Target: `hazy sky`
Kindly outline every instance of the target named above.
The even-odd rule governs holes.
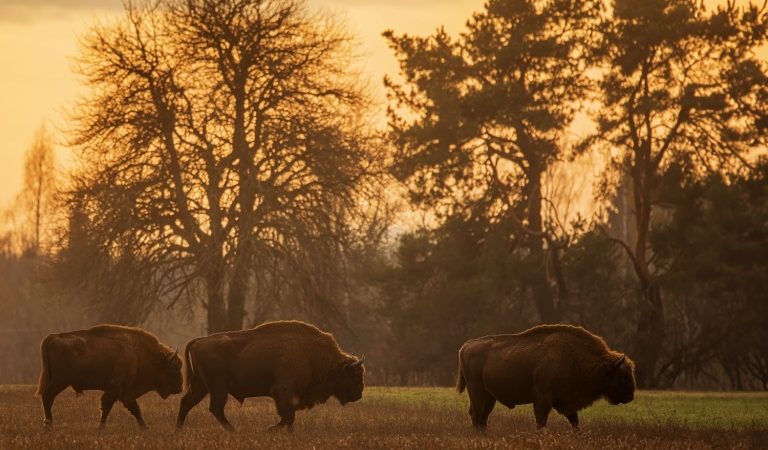
[[[121,0],[0,0],[0,210],[13,200],[21,184],[23,157],[41,123],[48,122],[54,130],[65,128],[64,116],[78,93],[79,79],[71,72],[71,58],[77,54],[77,38],[85,33],[93,22],[120,13],[122,6]],[[429,34],[442,24],[451,32],[458,32],[472,12],[482,7],[483,0],[308,0],[313,8],[321,7],[340,14],[350,30],[360,38],[363,65],[378,96],[383,99],[382,77],[386,73],[397,73],[397,64],[380,33],[389,27],[400,33]],[[67,159],[66,151],[59,147],[59,159]]]
[[[18,192],[22,176],[23,154],[32,141],[35,130],[46,121],[54,131],[66,129],[65,115],[78,93],[79,79],[71,72],[71,58],[77,54],[77,41],[96,20],[120,14],[122,7],[121,0],[0,0],[0,210],[11,202]],[[362,64],[369,76],[376,95],[383,100],[384,92],[381,81],[384,74],[397,74],[397,64],[381,35],[382,30],[390,28],[399,33],[426,35],[443,25],[452,34],[459,32],[471,13],[482,8],[485,0],[307,0],[312,7],[328,9],[341,15],[352,33],[359,35],[363,57]],[[60,146],[58,151],[60,160],[66,160],[67,152]],[[723,0],[707,0],[710,6]]]

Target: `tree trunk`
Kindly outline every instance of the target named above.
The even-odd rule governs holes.
[[[641,294],[639,313],[640,313],[634,344],[634,358],[637,365],[636,370],[637,383],[640,388],[658,388],[658,380],[656,376],[656,367],[661,354],[665,331],[664,326],[664,311],[659,288],[652,284],[644,288]]]
[[[240,209],[239,218],[239,234],[237,243],[233,271],[228,293],[227,328],[231,330],[242,330],[245,313],[245,302],[248,291],[249,277],[251,273],[250,266],[252,246],[254,217],[254,206],[256,198],[256,188],[252,172],[254,163],[253,159],[255,154],[249,146],[246,136],[245,102],[247,97],[245,87],[245,74],[236,75],[232,94],[235,99],[235,113],[232,139],[233,145],[233,153],[239,156],[237,171],[239,179],[239,189],[237,199]],[[253,146],[258,147],[259,136]]]
[[[250,273],[248,262],[248,258],[238,258],[237,264],[235,265],[231,282],[229,288],[228,297],[227,320],[227,329],[231,331],[241,330],[243,327],[243,322],[245,314],[245,302],[248,290],[248,280]]]
[[[542,323],[560,323],[560,315],[554,303],[554,296],[547,277],[547,255],[543,245],[543,229],[541,183],[542,172],[536,164],[532,163],[528,176],[528,183],[526,187],[528,203],[528,227],[530,231],[528,238],[531,265],[529,274],[533,297]]]
[[[635,150],[634,160],[631,171],[636,230],[636,237],[634,248],[634,256],[630,254],[641,291],[638,311],[639,315],[634,343],[634,358],[637,364],[636,371],[636,378],[639,388],[656,388],[659,381],[656,376],[656,367],[660,357],[665,336],[665,321],[660,289],[651,272],[651,265],[648,258],[648,243],[652,210],[651,194],[655,172],[655,166],[652,161],[652,138],[649,133]]]
[[[223,331],[227,331],[227,320],[226,307],[224,293],[224,270],[220,267],[215,267],[208,270],[206,275],[207,295],[207,310],[208,332],[210,334]]]
[[[538,242],[532,242],[529,247],[531,254],[531,262],[535,265],[530,273],[530,282],[532,290],[533,298],[540,316],[541,323],[560,323],[560,316],[554,304],[554,297],[546,275],[545,263],[546,255],[539,238],[533,240]]]

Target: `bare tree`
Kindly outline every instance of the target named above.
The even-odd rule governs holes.
[[[32,144],[26,152],[24,164],[23,187],[18,200],[19,204],[18,208],[23,212],[31,229],[31,243],[27,245],[36,253],[40,252],[46,230],[51,226],[50,216],[53,212],[57,184],[56,179],[56,165],[52,139],[45,125],[41,125],[36,132]]]
[[[109,245],[132,245],[133,252],[158,270],[156,280],[168,292],[183,293],[196,279],[204,282],[209,332],[242,328],[246,302],[269,255],[291,256],[302,250],[305,242],[327,242],[326,249],[343,252],[347,220],[358,192],[378,160],[373,138],[365,133],[367,98],[356,76],[350,72],[350,37],[327,15],[309,15],[303,2],[288,0],[165,0],[139,5],[127,4],[126,15],[113,25],[95,27],[84,41],[79,66],[93,92],[77,107],[75,141],[81,160],[75,189],[94,225],[110,236]],[[339,258],[329,258],[326,262],[333,265]]]

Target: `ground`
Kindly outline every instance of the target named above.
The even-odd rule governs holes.
[[[54,404],[54,429],[44,431],[39,400],[33,397],[34,386],[0,386],[0,449],[162,448],[195,449],[228,448],[387,448],[395,449],[500,448],[768,448],[768,393],[708,393],[642,392],[628,405],[612,406],[601,400],[581,414],[581,431],[573,432],[563,417],[553,413],[546,431],[537,431],[530,405],[509,410],[499,404],[490,417],[488,432],[481,434],[471,428],[466,394],[460,395],[448,388],[366,388],[363,400],[342,407],[334,400],[298,414],[293,434],[263,432],[278,420],[272,402],[266,399],[248,399],[242,406],[230,398],[226,411],[237,432],[227,434],[208,412],[207,398],[191,412],[185,430],[176,433],[174,426],[180,396],[163,401],[154,392],[138,399],[150,429],[141,432],[127,411],[118,404],[113,410],[106,427],[98,428],[99,392],[90,392],[78,397],[70,390],[61,394]]]

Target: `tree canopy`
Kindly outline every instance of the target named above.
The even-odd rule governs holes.
[[[433,208],[438,214],[488,217],[491,222],[510,222],[518,226],[511,238],[524,242],[530,254],[527,277],[542,320],[546,322],[558,322],[560,314],[551,291],[545,243],[553,247],[555,224],[545,223],[546,199],[542,199],[542,180],[546,169],[566,153],[566,135],[578,107],[587,94],[590,83],[586,70],[590,67],[601,7],[601,1],[539,0],[515,1],[493,0],[467,22],[467,31],[454,41],[442,28],[430,37],[397,36],[391,31],[384,33],[400,62],[402,83],[386,79],[390,97],[389,121],[396,149],[393,174],[408,185],[413,201]]]
[[[751,3],[741,8],[731,2],[710,12],[701,2],[690,0],[661,0],[645,2],[614,0],[611,17],[605,22],[599,51],[604,55],[605,71],[601,81],[601,107],[597,116],[601,137],[615,153],[611,164],[621,178],[628,178],[631,191],[635,234],[633,242],[617,241],[626,251],[639,281],[641,299],[638,304],[640,315],[634,348],[638,362],[638,380],[643,387],[657,384],[656,366],[664,341],[664,307],[656,278],[658,269],[652,262],[654,250],[649,240],[655,206],[660,192],[660,175],[672,164],[684,164],[695,174],[730,173],[751,168],[750,155],[765,145],[768,122],[768,66],[756,56],[757,50],[768,42],[768,17],[765,4],[761,8]]]
[[[280,261],[285,271],[312,260],[301,255],[320,251],[331,263],[340,261],[355,196],[380,157],[365,120],[368,102],[361,84],[349,69],[350,37],[327,16],[309,14],[302,3],[288,0],[163,1],[127,5],[125,16],[114,23],[96,27],[85,37],[78,67],[92,91],[76,109],[75,143],[81,162],[73,195],[93,223],[109,240],[134,246],[136,255],[159,270],[157,280],[169,291],[184,292],[195,279],[205,282],[209,330],[239,329],[243,323],[245,301],[253,284]]]

